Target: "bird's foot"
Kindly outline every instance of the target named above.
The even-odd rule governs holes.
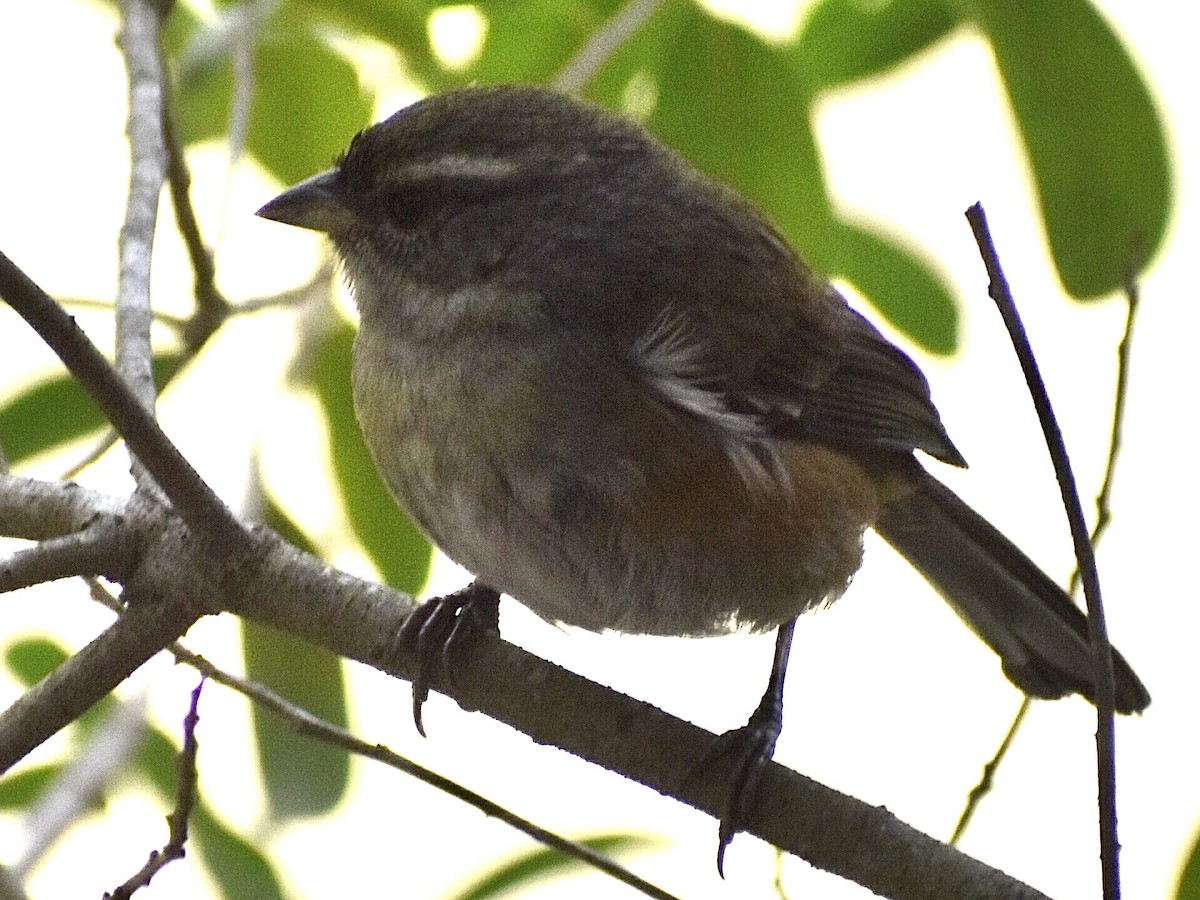
[[[766,766],[771,760],[782,726],[782,706],[768,695],[751,715],[746,725],[723,734],[717,738],[698,764],[696,769],[706,769],[716,766],[727,776],[729,787],[728,799],[720,820],[717,865],[719,874],[724,877],[723,869],[725,852],[737,832],[743,830],[756,801],[759,785]]]
[[[436,678],[447,680],[453,678],[453,658],[472,636],[482,631],[499,631],[499,593],[478,581],[463,589],[441,597],[431,598],[411,613],[398,634],[398,642],[415,653],[417,661],[412,684],[414,722],[419,733],[425,737],[421,709],[429,694],[431,683]]]

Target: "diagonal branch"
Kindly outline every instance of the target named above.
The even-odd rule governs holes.
[[[573,93],[581,91],[616,54],[663,5],[663,0],[631,0],[591,35],[587,43],[555,78],[553,83],[556,88],[565,92]]]
[[[246,534],[241,524],[161,430],[151,413],[139,403],[109,363],[63,309],[2,253],[0,253],[0,294],[37,332],[96,403],[159,485],[187,524],[209,545],[227,554],[247,545]]]

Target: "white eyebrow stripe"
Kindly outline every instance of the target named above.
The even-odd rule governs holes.
[[[404,170],[405,174],[415,180],[430,178],[460,178],[494,180],[502,180],[511,176],[523,168],[520,162],[503,158],[465,154],[447,154],[428,160],[416,161],[408,164]]]

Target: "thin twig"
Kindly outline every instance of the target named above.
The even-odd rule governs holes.
[[[183,858],[188,834],[188,821],[196,803],[197,765],[198,742],[195,733],[198,722],[198,703],[205,681],[204,676],[192,691],[189,709],[183,721],[183,744],[177,762],[176,802],[173,811],[167,816],[168,828],[168,840],[161,850],[152,851],[143,867],[129,879],[113,891],[103,896],[112,900],[127,900],[140,887],[147,886],[156,874],[172,861]]]
[[[554,88],[573,94],[583,89],[627,41],[658,11],[664,0],[631,0],[622,9],[592,34],[590,40],[560,72],[553,81]]]
[[[94,310],[112,314],[115,310],[115,304],[111,301],[92,298],[59,298],[59,302],[65,307],[70,308]],[[188,318],[163,311],[151,309],[152,321],[165,326],[179,333],[186,326]]]
[[[146,695],[140,693],[133,698],[118,701],[111,713],[88,734],[85,744],[72,754],[71,758],[23,817],[23,829],[27,839],[19,857],[10,867],[10,874],[22,882],[67,830],[91,809],[114,778],[125,771],[131,758],[139,748],[146,730]]]
[[[240,523],[162,431],[150,412],[137,401],[126,384],[68,314],[5,255],[0,252],[0,294],[37,332],[101,409],[168,497],[186,523],[212,546],[227,552],[248,546],[247,534]]]
[[[131,598],[128,584],[122,597],[131,601],[120,619],[143,617],[142,625],[159,628],[155,634],[134,636],[139,653],[151,646],[167,647],[185,628],[163,640],[162,619],[181,601],[207,611],[219,606],[405,680],[412,680],[414,655],[395,640],[414,604],[411,598],[381,585],[350,576],[288,544],[265,528],[254,529],[255,565],[242,568],[240,580],[224,578],[220,587],[213,586],[210,555],[170,510],[156,517],[135,510],[128,523],[144,546],[133,584],[143,596]],[[481,633],[456,667],[453,679],[439,678],[434,687],[469,708],[531,736],[539,744],[553,745],[716,817],[727,807],[727,781],[720,770],[687,779],[715,741],[712,733],[546,662],[488,633]],[[1041,893],[907,826],[885,810],[848,797],[772,762],[767,764],[758,804],[749,812],[746,831],[887,897],[957,900],[1044,897]],[[92,514],[124,515],[125,504],[115,498],[64,485],[8,477],[0,477],[0,527],[22,537],[37,538],[78,528]],[[11,709],[0,714],[0,769],[11,765],[55,730]],[[24,494],[52,494],[38,505],[54,516],[53,530],[5,493],[25,487]],[[43,694],[25,708],[64,704],[68,722],[74,715],[75,694]],[[98,648],[98,659],[83,660],[83,673],[110,677],[103,667],[112,645]],[[110,686],[74,683],[70,687],[106,693]],[[153,617],[145,600],[160,601]]]
[[[400,755],[380,744],[370,744],[346,730],[324,720],[257,681],[233,675],[176,641],[166,648],[178,661],[194,668],[205,677],[242,695],[278,716],[298,733],[317,739],[355,754],[381,762],[457,799],[502,822],[542,844],[582,863],[597,869],[651,897],[671,900],[672,895],[645,881],[616,862],[585,845],[571,841],[544,829],[480,795]],[[121,602],[95,579],[88,579],[93,599],[116,611],[122,608]]]
[[[1119,457],[1123,444],[1123,429],[1128,393],[1128,386],[1134,328],[1140,301],[1140,289],[1135,275],[1131,273],[1125,284],[1126,315],[1122,336],[1117,348],[1117,371],[1113,412],[1106,466],[1101,486],[1095,501],[1097,514],[1091,537],[1091,544],[1095,547],[1112,521],[1111,498]],[[1073,574],[1070,583],[1073,592],[1078,586],[1080,575],[1078,568]]]
[[[333,265],[328,259],[310,281],[303,285],[269,296],[257,298],[227,307],[222,320],[275,308],[284,308],[301,304],[307,301],[316,287],[327,283],[332,275]],[[197,317],[184,318],[156,311],[152,314],[155,320],[172,328],[184,336],[185,345],[183,351],[185,363],[196,356],[211,334],[206,325],[197,324]],[[62,476],[64,480],[74,479],[82,471],[95,462],[117,442],[118,433],[110,428],[98,439],[96,444],[81,458],[64,471]],[[100,301],[72,300],[68,304],[102,308],[111,311],[113,307]],[[185,370],[186,364],[174,370],[163,387]]]
[[[995,302],[1005,323],[1022,369],[1043,431],[1059,485],[1087,601],[1089,633],[1095,663],[1094,674],[1097,714],[1097,754],[1099,818],[1103,895],[1106,900],[1116,900],[1119,896],[1119,845],[1117,837],[1113,666],[1094,556],[1074,476],[1061,432],[994,246],[982,206],[977,203],[968,209],[966,215],[976,239],[989,277],[989,294]]]
[[[163,102],[163,132],[168,158],[167,175],[177,225],[187,250],[194,278],[194,295],[196,307],[183,331],[185,347],[191,350],[201,347],[229,316],[230,304],[216,286],[216,271],[211,252],[204,242],[190,197],[191,177],[175,125],[173,108],[169,102]]]
[[[1032,704],[1032,698],[1025,694],[1004,738],[992,758],[984,767],[980,780],[970,792],[967,801],[949,841],[955,847],[961,839],[979,805],[992,789],[994,776],[1010,748]]]
[[[1134,327],[1140,299],[1139,287],[1135,277],[1131,274],[1125,286],[1126,315],[1123,333],[1117,349],[1117,371],[1112,423],[1105,470],[1100,489],[1095,500],[1096,516],[1090,538],[1093,551],[1097,548],[1112,519],[1110,500],[1123,438],[1123,429]],[[1031,698],[1025,697],[1002,743],[984,769],[983,777],[970,793],[950,842],[957,845],[982,800],[991,789],[993,774],[1002,763],[1031,704]],[[1069,591],[1073,594],[1079,589],[1081,569],[1077,565],[1069,578]]]

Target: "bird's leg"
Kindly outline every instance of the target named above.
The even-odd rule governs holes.
[[[773,663],[766,691],[745,726],[725,733],[719,737],[702,761],[702,767],[719,762],[730,767],[731,775],[729,798],[720,822],[717,861],[718,872],[724,877],[723,866],[725,852],[735,834],[742,829],[756,799],[758,786],[765,766],[771,760],[782,725],[784,683],[795,624],[794,618],[778,628]]]
[[[500,593],[477,580],[463,589],[441,597],[431,598],[411,613],[398,633],[398,643],[412,649],[418,659],[412,683],[414,721],[419,734],[425,736],[421,710],[429,694],[431,681],[434,675],[449,679],[453,672],[452,657],[471,636],[481,630],[498,631]]]

